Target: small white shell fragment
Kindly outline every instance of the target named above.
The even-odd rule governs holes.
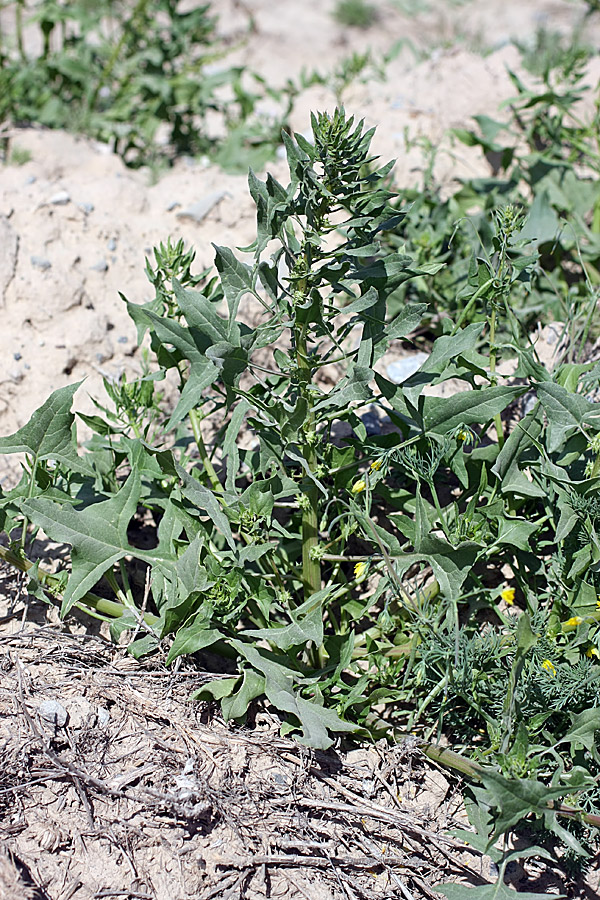
[[[71,198],[68,192],[63,190],[56,193],[49,199],[49,203],[53,205],[65,205],[69,203]]]

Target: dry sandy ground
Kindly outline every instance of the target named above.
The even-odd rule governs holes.
[[[229,731],[186,701],[191,676],[173,680],[124,659],[97,636],[70,638],[43,617],[20,635],[15,619],[0,620],[3,661],[0,804],[3,837],[22,869],[19,883],[10,857],[0,858],[0,898],[36,897],[63,900],[121,896],[170,900],[251,897],[320,898],[433,897],[430,886],[468,866],[472,883],[489,875],[479,859],[464,860],[438,833],[453,820],[449,783],[409,754],[377,748],[354,756],[304,757],[295,745],[278,739],[268,719],[261,734]],[[85,378],[77,403],[89,410],[86,392],[101,397],[101,375],[138,370],[134,331],[118,292],[139,303],[151,298],[143,261],[157,242],[180,237],[196,248],[198,271],[212,262],[211,242],[232,246],[248,245],[254,235],[254,212],[244,177],[232,176],[200,161],[183,160],[152,185],[146,172],[130,172],[106,147],[62,133],[31,128],[12,131],[10,146],[31,152],[27,164],[0,166],[0,435],[18,429],[54,388]],[[335,4],[318,0],[223,0],[215,3],[224,36],[235,46],[252,13],[255,28],[230,60],[251,65],[276,85],[306,68],[327,71],[352,51],[372,47],[376,57],[401,39],[430,52],[419,62],[406,47],[388,66],[386,80],[355,84],[343,97],[348,110],[378,128],[374,148],[384,158],[398,158],[395,175],[399,188],[419,183],[423,161],[419,147],[407,151],[407,139],[426,138],[443,148],[437,158],[437,176],[448,185],[457,177],[487,172],[481,161],[443,136],[449,127],[467,124],[477,112],[494,115],[500,102],[513,94],[506,69],[520,65],[509,37],[531,38],[541,22],[568,31],[581,20],[584,3],[536,0],[474,2],[374,1],[380,16],[364,33],[342,28],[330,15]],[[319,86],[299,98],[291,123],[298,131],[308,130],[310,109],[333,109],[334,91]],[[44,717],[44,701],[57,701],[70,716],[62,726]],[[15,585],[4,584],[0,616],[15,609]],[[207,212],[200,222],[185,212],[202,202]],[[287,171],[281,159],[268,168],[283,181]],[[263,863],[273,852],[280,855],[280,867]],[[597,35],[598,23],[591,19],[589,37]],[[306,857],[295,866],[288,857]],[[0,477],[9,469],[0,460]]]
[[[406,897],[409,883],[418,897],[430,897],[427,886],[466,873],[473,883],[484,883],[490,865],[445,832],[459,822],[460,794],[440,772],[425,764],[411,742],[391,749],[384,744],[348,752],[309,753],[294,742],[278,738],[278,723],[263,712],[248,728],[228,727],[204,704],[191,704],[187,698],[202,682],[202,674],[184,670],[169,676],[158,660],[143,667],[96,635],[70,636],[46,624],[36,629],[32,608],[26,632],[0,635],[0,645],[5,652],[0,690],[0,833],[10,854],[0,857],[0,900],[21,900],[28,885],[42,888],[35,896],[60,900],[118,896],[148,900],[302,898],[333,900]]]

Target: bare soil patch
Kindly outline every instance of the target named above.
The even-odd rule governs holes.
[[[157,658],[147,663],[134,661],[99,634],[84,633],[75,619],[62,627],[34,600],[22,625],[23,604],[4,599],[1,612],[0,767],[0,830],[4,852],[0,874],[0,896],[85,900],[102,897],[150,898],[157,900],[228,898],[431,898],[433,884],[461,876],[480,884],[488,867],[445,832],[459,823],[460,795],[443,774],[421,757],[414,742],[314,753],[278,735],[279,722],[263,711],[244,727],[225,725],[212,706],[187,699],[205,676],[191,669],[168,673]],[[4,588],[14,597],[20,587],[5,572]]]

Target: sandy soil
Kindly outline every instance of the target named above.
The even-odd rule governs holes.
[[[490,875],[482,860],[464,856],[439,836],[456,811],[448,781],[416,757],[383,748],[309,759],[293,743],[279,740],[268,717],[251,732],[231,732],[208,710],[187,704],[192,674],[171,679],[130,660],[71,621],[65,632],[42,612],[22,632],[14,611],[32,614],[15,581],[0,584],[0,644],[2,648],[0,834],[11,853],[0,857],[0,900],[31,896],[61,900],[119,896],[166,900],[253,897],[311,898],[433,897],[431,885],[465,873],[474,884]],[[76,403],[89,411],[89,394],[102,398],[101,375],[140,370],[134,330],[118,291],[137,303],[152,298],[144,272],[145,257],[158,242],[180,237],[196,248],[198,271],[212,262],[211,242],[232,246],[248,244],[254,236],[254,212],[244,177],[228,175],[203,161],[183,160],[152,184],[148,172],[131,172],[106,147],[63,133],[32,128],[11,130],[10,146],[32,154],[25,165],[0,165],[0,435],[18,429],[54,388],[85,378]],[[479,158],[445,136],[449,127],[466,125],[475,113],[495,114],[499,103],[513,94],[506,68],[519,69],[519,57],[509,38],[531,39],[540,23],[568,31],[581,21],[584,3],[514,0],[479,2],[407,0],[375,3],[379,17],[366,32],[342,28],[331,16],[335,3],[321,0],[219,0],[222,33],[232,46],[231,62],[247,63],[277,85],[307,69],[330,70],[352,51],[372,48],[376,59],[401,40],[405,46],[388,66],[386,79],[355,84],[344,95],[345,108],[378,128],[373,148],[384,158],[397,158],[395,176],[399,189],[419,182],[424,160],[415,140],[424,137],[440,148],[435,171],[441,182],[488,171]],[[311,109],[332,109],[337,101],[332,89],[313,87],[299,98],[291,123],[306,132]],[[69,714],[62,726],[44,716],[43,702],[56,702]],[[268,168],[283,181],[287,170],[281,158]],[[600,24],[591,18],[587,37],[598,37]],[[281,856],[277,866],[264,865],[266,854]],[[0,459],[0,479],[9,472],[7,459]],[[206,215],[189,212],[202,203]],[[311,861],[291,863],[301,853]]]

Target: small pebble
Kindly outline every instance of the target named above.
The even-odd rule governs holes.
[[[13,382],[17,384],[21,382],[25,378],[24,372],[19,369],[15,368],[8,372],[9,377]]]
[[[15,352],[13,355],[14,360],[18,362],[19,361],[22,359],[22,356],[20,352]]]
[[[52,196],[49,200],[49,203],[53,205],[65,205],[69,203],[71,198],[67,191],[60,191]]]
[[[29,175],[26,179],[25,182],[25,186],[30,185],[36,182],[37,181],[37,177],[33,175]]]
[[[111,252],[115,251],[117,247],[117,242],[115,238],[112,238],[108,241],[107,245],[107,249]]]
[[[46,270],[51,268],[52,264],[47,258],[35,255],[32,255],[30,259],[33,266],[42,270]]]
[[[128,338],[125,336],[119,336],[117,340],[118,343],[120,344],[124,344],[128,343]]]
[[[24,363],[24,369],[28,371],[32,368],[31,367],[28,363]]]
[[[97,712],[97,719],[98,727],[105,728],[109,724],[110,718],[110,714],[108,710],[102,707],[98,707]]]
[[[53,724],[57,727],[62,727],[68,722],[68,712],[60,703],[54,700],[47,700],[42,702],[38,708],[39,715],[45,720]]]
[[[419,352],[403,359],[390,363],[387,367],[387,374],[391,381],[398,384],[402,383],[415,373],[428,359],[428,353]]]
[[[109,267],[107,261],[103,258],[90,267],[93,271],[103,272],[107,271]]]
[[[78,208],[82,210],[85,214],[89,214],[94,211],[94,203],[84,201],[77,204]]]
[[[178,201],[173,201],[167,205],[166,209],[167,213],[172,211],[181,205]]]

